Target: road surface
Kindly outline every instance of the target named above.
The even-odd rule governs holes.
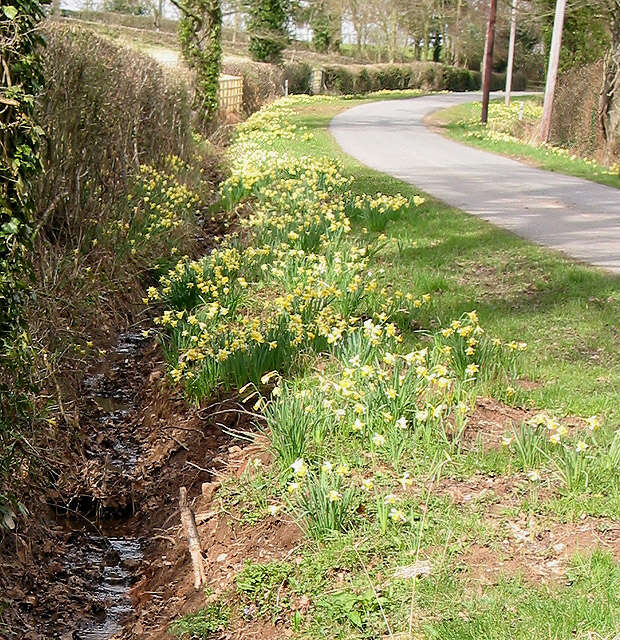
[[[425,126],[424,121],[426,116],[439,109],[480,99],[480,93],[435,95],[405,100],[376,102],[357,106],[336,116],[329,128],[340,147],[363,164],[414,185],[438,199],[535,242],[561,251],[572,257],[620,275],[620,190],[581,179],[530,167],[520,162],[449,140]]]

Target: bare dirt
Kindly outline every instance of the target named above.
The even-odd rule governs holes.
[[[59,470],[55,488],[41,496],[38,524],[27,531],[17,533],[10,548],[6,540],[0,554],[3,569],[0,582],[8,609],[1,620],[9,630],[5,638],[95,640],[110,637],[133,613],[127,593],[144,568],[160,541],[161,532],[178,521],[178,488],[185,485],[190,492],[200,491],[201,484],[210,480],[231,440],[213,420],[203,416],[198,408],[188,407],[181,394],[167,385],[160,348],[139,332],[121,335],[113,352],[85,375],[79,412],[79,432],[75,434],[75,463]],[[217,419],[219,423],[234,429],[241,426],[238,413],[231,413]],[[222,397],[222,406],[234,401]]]
[[[492,547],[475,544],[470,546],[460,557],[459,561],[465,568],[473,583],[484,584],[493,584],[503,575],[517,575],[534,584],[546,583],[564,580],[570,567],[570,558],[577,553],[588,553],[597,548],[609,551],[616,560],[620,562],[620,524],[609,519],[588,517],[574,523],[567,523],[537,516],[527,518],[494,520],[491,525],[504,535],[500,543]]]
[[[211,594],[210,599],[216,599],[231,588],[235,577],[247,561],[265,562],[290,557],[301,542],[301,532],[295,523],[274,516],[253,525],[243,523],[236,513],[223,510],[217,494],[219,481],[204,483],[192,502],[202,546],[207,574],[207,588]],[[153,547],[141,579],[131,591],[138,613],[122,635],[123,639],[163,640],[168,637],[166,631],[171,621],[179,616],[196,610],[205,605],[204,589],[194,590],[192,569],[185,535],[176,518]],[[227,449],[225,466],[216,476],[227,475],[240,476],[252,458],[268,459],[264,444],[260,443],[242,448],[234,445]],[[219,637],[223,640],[241,640],[245,638],[271,638],[281,634],[281,629],[261,620],[246,621],[238,620]]]

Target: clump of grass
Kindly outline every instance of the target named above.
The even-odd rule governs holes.
[[[245,603],[254,606],[259,617],[268,617],[275,620],[279,615],[289,604],[286,587],[290,579],[295,573],[293,565],[287,562],[274,562],[262,564],[247,561],[242,571],[235,576],[235,587]]]
[[[191,639],[195,638],[206,639],[210,637],[217,632],[224,631],[228,625],[231,611],[229,606],[219,602],[208,604],[208,605],[196,612],[187,614],[172,623],[169,628],[169,633],[183,639]]]

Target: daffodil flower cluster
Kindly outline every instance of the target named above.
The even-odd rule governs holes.
[[[357,220],[371,231],[383,231],[387,223],[391,220],[397,219],[405,210],[422,205],[425,201],[423,197],[416,195],[411,201],[400,194],[390,196],[379,192],[373,195],[363,194],[352,198],[352,207],[349,213],[352,219]]]
[[[171,155],[166,162],[168,172],[161,171],[150,165],[142,165],[134,179],[133,188],[128,196],[129,214],[127,218],[118,220],[116,227],[112,231],[116,244],[126,244],[132,254],[136,254],[140,248],[157,240],[170,244],[178,230],[189,220],[195,217],[202,202],[198,194],[184,184],[178,177],[178,172],[182,170],[185,164],[180,158]]]

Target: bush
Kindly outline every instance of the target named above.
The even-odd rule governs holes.
[[[603,81],[603,60],[593,64],[566,72],[560,76],[555,97],[550,140],[554,144],[573,148],[579,155],[594,156],[603,151],[605,146],[602,127],[599,116],[599,102]]]
[[[300,62],[292,62],[284,65],[284,78],[288,80],[289,84],[289,93],[294,94],[309,94],[311,90],[311,85],[312,67],[308,63]]]
[[[331,65],[324,67],[324,84],[328,92],[347,94],[352,93],[365,93],[381,90],[392,90],[415,89],[460,91],[475,90],[480,88],[480,73],[436,63],[426,62],[418,62],[407,64],[383,64],[362,66],[348,65]],[[495,88],[499,88],[503,77],[494,73]]]
[[[323,68],[323,81],[324,85],[327,90],[342,94],[350,94],[355,92],[355,72],[347,67],[336,65],[334,66],[327,66]]]

